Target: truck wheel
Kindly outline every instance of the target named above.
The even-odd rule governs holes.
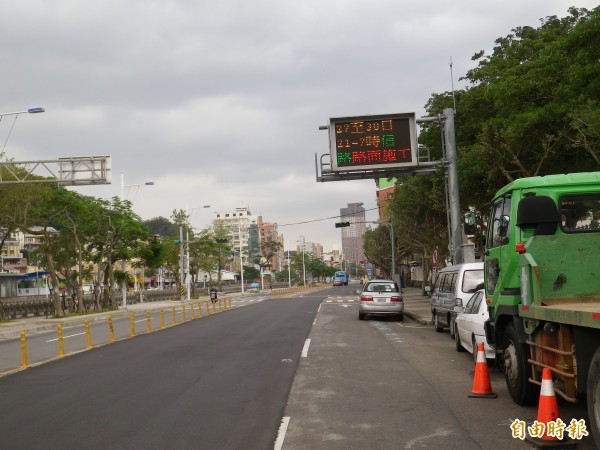
[[[595,352],[592,358],[589,370],[587,382],[587,404],[589,423],[595,443],[598,445],[600,444],[600,348],[595,351]]]
[[[514,402],[520,405],[528,405],[532,404],[537,400],[538,388],[528,381],[529,371],[529,367],[527,361],[527,353],[525,345],[518,341],[517,334],[513,323],[508,323],[504,331],[503,350],[503,365],[505,374],[505,378],[508,390]]]
[[[450,337],[451,339],[455,339],[455,316],[452,316],[449,321],[449,325]]]
[[[443,330],[443,325],[440,324],[438,317],[436,313],[434,313],[433,319],[435,331],[438,332],[442,332]]]

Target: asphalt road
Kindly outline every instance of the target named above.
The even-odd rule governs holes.
[[[400,322],[384,319],[358,320],[358,304],[324,300],[309,336],[311,344],[306,358],[301,358],[284,415],[287,424],[283,450],[422,449],[522,449],[533,448],[529,443],[513,437],[509,426],[516,418],[530,425],[537,417],[537,406],[521,407],[513,403],[506,388],[503,374],[493,367],[489,371],[492,388],[499,398],[493,399],[469,398],[473,385],[475,367],[470,354],[457,352],[448,332],[436,333],[432,325],[423,325],[407,320]],[[569,425],[570,419],[587,420],[585,406],[569,404],[559,399],[560,418]],[[333,299],[351,296],[356,288],[352,286],[328,290]],[[576,442],[579,449],[596,449],[591,438]]]
[[[17,373],[0,379],[0,447],[14,449],[206,449],[272,449],[299,357],[323,297],[272,300],[218,314],[161,331],[88,351]]]
[[[19,449],[272,449],[313,449],[453,449],[532,448],[529,443],[513,438],[509,426],[516,418],[529,424],[537,418],[537,406],[519,407],[509,397],[502,374],[490,367],[490,379],[497,399],[469,399],[475,370],[470,354],[456,352],[448,333],[436,333],[431,325],[382,319],[359,320],[354,285],[306,292],[294,298],[266,300],[160,331],[108,345],[0,378],[0,448]],[[566,422],[588,418],[583,405],[569,405],[559,399],[560,417]],[[590,438],[578,442],[578,449],[596,449]]]

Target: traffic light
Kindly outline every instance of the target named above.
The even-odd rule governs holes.
[[[339,222],[335,224],[336,229],[337,228],[346,227],[350,226],[350,222]]]
[[[176,245],[180,245],[181,244],[181,240],[177,239],[176,239],[172,242]]]

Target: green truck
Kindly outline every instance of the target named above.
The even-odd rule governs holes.
[[[508,389],[513,400],[522,405],[538,402],[542,368],[551,368],[555,393],[570,402],[586,400],[589,416],[588,429],[600,446],[600,171],[518,179],[501,189],[492,201],[488,225],[484,267],[486,299],[490,317],[485,326],[487,342],[495,348],[497,360],[504,371]]]

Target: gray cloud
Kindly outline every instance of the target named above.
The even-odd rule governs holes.
[[[245,204],[269,221],[285,224],[334,216],[349,202],[363,201],[368,209],[376,207],[373,181],[316,184],[313,154],[328,153],[327,133],[317,130],[329,117],[415,111],[419,114],[432,93],[450,90],[449,59],[453,58],[456,87],[465,86],[457,79],[474,66],[470,56],[482,49],[491,50],[495,40],[519,25],[539,26],[539,19],[551,15],[564,16],[572,2],[557,0],[478,2],[465,0],[417,2],[391,0],[223,1],[122,1],[80,2],[69,0],[48,2],[0,0],[3,13],[0,54],[3,64],[1,92],[4,113],[42,105],[47,114],[19,117],[5,149],[7,156],[20,160],[106,154],[112,156],[113,178],[112,186],[76,188],[84,194],[108,197],[120,194],[121,170],[128,185],[153,180],[156,186],[128,190],[134,198],[134,209],[144,218],[170,216],[172,209],[212,204],[212,210],[226,211]],[[280,228],[292,244],[303,234],[308,241],[322,242],[327,250],[341,242],[332,220]],[[0,123],[0,142],[4,143],[13,121],[7,116]],[[213,217],[202,210],[195,225],[202,226]],[[591,1],[578,0],[576,7],[594,7]],[[367,219],[376,220],[375,211]]]

